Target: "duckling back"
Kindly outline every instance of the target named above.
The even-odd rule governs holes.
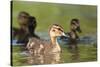
[[[29,60],[38,61],[38,62],[35,63],[39,64],[51,64],[58,63],[60,59],[60,52],[52,52],[55,50],[56,46],[55,44],[55,47],[53,43],[52,45],[52,43],[45,40],[35,38],[31,38],[28,43],[27,46],[28,49],[30,54],[31,54],[31,59]],[[38,58],[40,58],[39,62],[38,60]],[[32,63],[34,64],[35,62]],[[33,58],[33,59],[32,60],[32,58]],[[35,59],[34,60],[34,58],[35,58]]]

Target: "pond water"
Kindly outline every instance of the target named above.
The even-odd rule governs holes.
[[[61,54],[62,56],[61,52],[53,53],[44,55],[38,54],[34,55],[30,55],[27,51],[24,51],[18,54],[21,55],[25,57],[26,57],[27,61],[26,59],[26,62],[29,66],[30,64],[33,65],[48,64],[53,64],[64,63],[64,61],[62,59]],[[74,61],[78,61],[80,57],[79,54],[78,50],[69,50],[70,54],[71,52],[70,59]]]
[[[61,46],[62,52],[61,53],[57,53],[44,55],[38,55],[40,54],[34,55],[30,55],[27,51],[23,51],[22,48],[22,46],[20,46],[16,45],[16,47],[14,44],[13,48],[12,57],[13,57],[12,62],[14,66],[18,65],[22,66],[20,65],[25,65],[23,66],[28,65],[33,65],[48,64],[57,64],[66,63],[81,62],[96,61],[97,59],[97,48],[95,46],[91,45],[80,45],[79,44],[78,49],[73,49],[75,50],[70,49],[69,50],[67,46],[63,47],[65,46]]]
[[[13,60],[17,61],[15,62],[14,63],[15,65],[18,60],[18,63],[19,61],[21,65],[25,65],[23,64],[26,63],[28,65],[32,65],[47,64],[55,64],[62,63],[73,62],[88,61],[96,60],[96,47],[92,46],[85,46],[85,44],[91,45],[89,44],[94,43],[96,44],[96,36],[82,36],[84,37],[80,37],[80,42],[78,39],[79,43],[78,49],[77,47],[77,49],[70,49],[65,45],[68,41],[67,38],[66,38],[62,40],[61,41],[60,37],[57,38],[58,42],[62,45],[60,45],[62,49],[62,52],[58,53],[60,52],[56,53],[54,53],[43,55],[42,54],[30,55],[28,51],[25,50],[25,51],[18,50],[13,52],[14,60],[13,58]],[[38,32],[38,35],[42,38],[40,39],[44,39],[48,41],[50,40],[50,39],[47,33],[43,32],[41,35],[41,32]],[[21,58],[20,57],[25,58],[26,61],[24,62],[24,63],[20,61],[17,59],[16,60],[16,55],[14,55],[16,52],[21,60]],[[13,45],[21,45],[23,44],[16,44],[16,41],[18,40],[14,40],[13,43]],[[14,47],[13,50],[16,50],[16,48],[17,47],[13,46]],[[84,44],[82,45],[80,45],[80,44]],[[18,47],[21,48],[21,46]]]
[[[36,54],[38,55],[32,55],[27,57],[28,63],[29,64],[34,64],[32,65],[37,64],[56,64],[60,62],[60,53],[54,53],[50,54],[42,55]]]

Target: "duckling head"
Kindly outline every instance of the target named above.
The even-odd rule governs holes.
[[[57,24],[53,24],[50,28],[49,31],[50,37],[55,37],[62,36],[66,36],[64,32],[63,27]]]

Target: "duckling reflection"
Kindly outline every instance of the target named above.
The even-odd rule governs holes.
[[[30,58],[32,59],[29,59],[29,63],[34,64],[55,64],[60,62],[60,57],[61,49],[58,43],[56,38],[59,36],[65,36],[63,28],[59,25],[58,24],[54,24],[50,27],[49,32],[50,38],[50,42],[48,42],[44,40],[35,38],[31,38],[28,43],[27,46],[27,48],[30,54]]]

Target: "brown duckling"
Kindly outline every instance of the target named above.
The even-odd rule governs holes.
[[[53,63],[53,64],[59,61],[60,59],[60,54],[61,50],[60,46],[57,41],[56,38],[59,36],[66,36],[64,32],[63,27],[57,24],[54,24],[50,27],[49,32],[50,38],[50,42],[49,42],[45,40],[34,38],[30,38],[29,42],[28,42],[27,46],[26,46],[29,51],[30,54],[36,56],[36,55],[40,55],[44,56],[49,59],[50,58],[50,60],[49,61],[51,62],[48,62],[47,59],[46,61],[44,57],[44,61],[42,58],[42,63],[45,64],[49,63],[48,64],[51,63],[49,64]],[[46,56],[49,55],[49,56],[52,55],[53,57],[52,58]],[[54,61],[50,61],[52,59]],[[58,54],[55,54],[56,53]]]

